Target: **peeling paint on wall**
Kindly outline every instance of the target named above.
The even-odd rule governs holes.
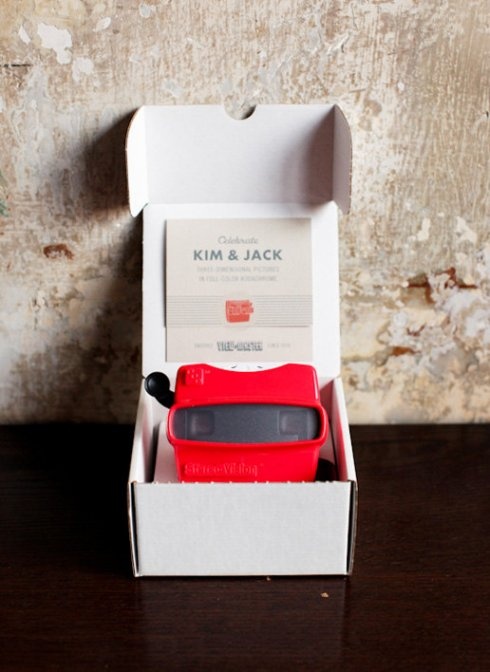
[[[89,76],[93,73],[94,69],[94,65],[93,61],[89,58],[79,57],[74,60],[72,67],[72,73],[74,81],[78,83],[82,80],[84,76]]]
[[[46,258],[52,259],[65,258],[71,260],[74,258],[74,254],[66,244],[62,243],[55,243],[57,244],[46,245],[43,249],[43,253]]]
[[[51,49],[55,51],[58,63],[62,64],[71,63],[71,56],[72,38],[70,32],[66,29],[60,29],[53,25],[46,24],[41,22],[38,26],[37,33],[41,39],[41,46],[47,49]]]
[[[2,175],[0,186],[0,311],[0,410],[2,422],[58,420],[133,421],[140,380],[141,226],[128,215],[124,157],[124,137],[130,115],[138,105],[218,103],[239,119],[256,104],[339,102],[353,131],[353,211],[341,220],[341,301],[343,372],[351,422],[490,421],[490,105],[490,21],[487,1],[421,3],[416,0],[353,1],[283,0],[273,3],[145,1],[7,0],[2,5],[2,51],[0,100]]]

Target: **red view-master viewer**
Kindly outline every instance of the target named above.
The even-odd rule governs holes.
[[[298,481],[313,481],[317,470],[319,451],[327,436],[328,424],[326,412],[320,403],[317,377],[314,367],[300,364],[287,364],[272,369],[242,372],[222,369],[206,364],[193,364],[180,367],[177,374],[175,396],[159,397],[151,383],[146,386],[148,391],[170,407],[167,428],[168,439],[174,447],[178,474],[181,481],[203,482]]]

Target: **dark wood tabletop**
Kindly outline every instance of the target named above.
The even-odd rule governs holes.
[[[0,427],[0,530],[0,671],[83,670],[246,670],[465,671],[490,670],[490,427],[485,425],[425,426],[355,426],[351,428],[359,486],[358,534],[353,576],[346,578],[321,577],[185,578],[134,579],[131,574],[126,514],[126,488],[133,428],[126,426],[42,425]]]

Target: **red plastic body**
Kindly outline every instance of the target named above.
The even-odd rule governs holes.
[[[184,365],[178,370],[175,393],[175,401],[169,412],[166,436],[174,447],[179,480],[186,482],[226,482],[311,481],[315,479],[320,448],[326,440],[328,431],[328,421],[326,412],[320,402],[319,388],[315,369],[309,365],[297,364],[288,364],[271,369],[248,372],[241,372],[221,369],[207,364]],[[179,410],[214,405],[227,405],[232,404],[284,405],[288,407],[315,409],[318,419],[318,430],[313,438],[305,440],[243,443],[239,442],[220,442],[179,438],[174,426],[174,420]]]

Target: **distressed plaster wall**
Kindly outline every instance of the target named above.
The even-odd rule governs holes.
[[[339,102],[351,122],[354,143],[352,211],[341,224],[341,269],[343,372],[351,422],[490,421],[490,212],[489,208],[490,16],[488,0],[377,0],[278,0],[273,2],[226,0],[103,1],[65,0],[2,0],[0,28],[0,247],[0,422],[67,420],[133,421],[140,375],[140,223],[128,214],[123,147],[129,115],[141,104],[222,103],[236,116],[255,104]]]

